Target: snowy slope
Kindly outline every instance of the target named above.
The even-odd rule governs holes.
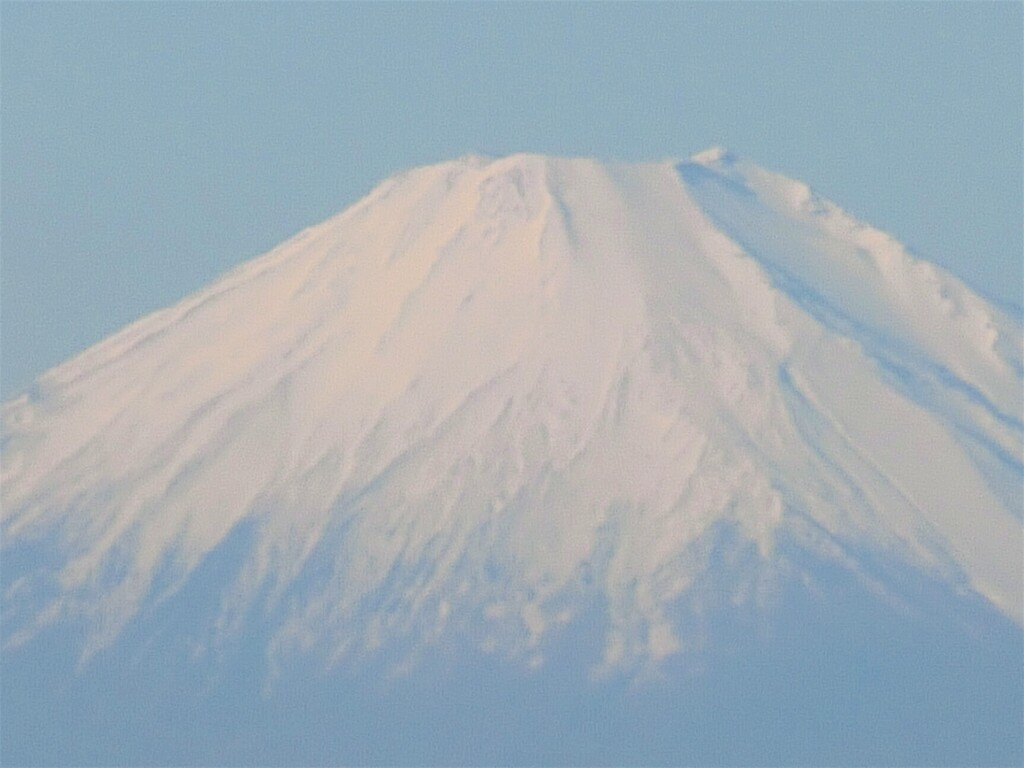
[[[114,643],[131,620],[174,596],[233,533],[246,532],[239,568],[210,586],[219,609],[196,643],[199,654],[243,631],[254,612],[266,619],[269,664],[311,649],[333,660],[402,642],[414,645],[454,635],[535,666],[544,663],[547,636],[578,618],[594,594],[606,605],[607,626],[597,670],[652,664],[700,643],[678,619],[677,604],[769,604],[782,581],[794,580],[827,593],[830,586],[794,552],[832,562],[896,606],[909,599],[874,563],[892,562],[1022,622],[1022,323],[801,184],[713,149],[682,162],[623,165],[522,155],[495,160],[474,157],[414,170],[384,182],[360,203],[233,271],[201,292],[138,322],[40,378],[30,391],[3,406],[2,492],[3,642],[11,650],[68,621],[84,629],[83,659]],[[722,594],[707,594],[701,576],[714,564],[723,526],[753,549]]]

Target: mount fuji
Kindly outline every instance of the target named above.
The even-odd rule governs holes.
[[[2,758],[15,763],[879,763],[990,764],[1022,761],[1024,339],[1019,308],[998,306],[802,184],[714,148],[685,160],[631,165],[527,155],[463,158],[388,178],[359,203],[46,373],[2,410]]]

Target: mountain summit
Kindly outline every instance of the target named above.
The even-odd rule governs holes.
[[[11,656],[71,627],[79,666],[151,634],[173,635],[194,658],[227,653],[240,638],[253,639],[266,680],[285,676],[298,658],[328,665],[383,658],[390,675],[416,668],[431,650],[465,646],[526,669],[547,669],[559,639],[586,625],[594,653],[582,661],[592,679],[657,674],[667,661],[701,653],[717,642],[712,616],[773,614],[794,590],[841,613],[852,589],[897,613],[927,621],[959,610],[1019,629],[1022,619],[1022,330],[1020,321],[799,183],[715,148],[682,162],[623,164],[522,155],[493,160],[474,157],[409,171],[384,182],[357,204],[46,373],[22,396],[3,405],[3,643]],[[172,605],[180,618],[166,627],[156,619]]]

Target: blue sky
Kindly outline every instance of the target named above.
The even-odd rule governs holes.
[[[826,196],[958,274],[990,297],[1020,305],[1022,289],[1022,7],[1021,3],[337,4],[149,3],[148,4],[3,3],[0,9],[0,388],[6,400],[43,371],[134,320],[195,290],[226,270],[347,206],[393,172],[471,152],[498,155],[521,151],[635,160],[685,156],[719,143],[758,163],[806,181]]]

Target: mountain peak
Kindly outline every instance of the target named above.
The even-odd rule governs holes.
[[[735,155],[725,147],[719,145],[715,145],[697,153],[691,156],[691,161],[707,165],[716,164],[729,165],[734,163],[738,160]]]
[[[55,621],[78,622],[87,635],[86,656],[111,645],[146,608],[178,593],[244,530],[237,568],[207,588],[220,596],[215,617],[199,629],[211,644],[239,630],[255,609],[267,619],[267,653],[275,657],[315,646],[332,658],[405,638],[467,631],[483,646],[542,664],[546,640],[594,598],[606,607],[607,628],[598,669],[657,664],[687,647],[675,606],[690,600],[757,601],[787,579],[828,588],[800,553],[833,562],[898,603],[910,599],[877,563],[891,562],[1021,619],[1019,480],[1021,441],[1021,326],[939,270],[909,257],[896,242],[830,206],[825,216],[809,210],[799,183],[760,170],[744,182],[688,164],[616,164],[516,155],[496,160],[473,156],[394,178],[345,212],[233,272],[194,296],[142,320],[42,377],[41,393],[4,404],[2,539],[12,575],[4,593],[5,643],[25,644]],[[736,554],[717,551],[725,530],[737,551],[752,553],[719,595],[696,594],[703,573]],[[701,167],[733,164],[730,153],[715,147],[693,157]]]
[[[800,183],[714,149],[683,162],[628,164],[522,155],[493,159],[475,155],[391,176],[357,204],[51,370],[20,398],[3,404],[0,452],[4,757],[27,763],[288,763],[877,763],[879,728],[906,763],[1020,764],[1024,339],[1021,322]],[[817,752],[792,753],[794,726],[814,734]],[[399,730],[412,752],[390,751]]]

